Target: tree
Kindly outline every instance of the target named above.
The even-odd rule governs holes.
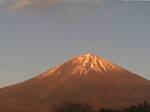
[[[54,109],[54,112],[91,112],[92,109],[91,106],[87,105],[89,104],[81,103],[69,102],[65,102],[67,103],[64,103],[58,106]]]
[[[114,112],[116,111],[109,109],[105,109],[103,108],[99,111],[102,112]]]

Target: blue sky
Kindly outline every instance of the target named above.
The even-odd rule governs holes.
[[[149,25],[150,15],[149,11],[150,9],[150,2],[138,3],[131,3],[123,2],[120,0],[97,0],[93,1],[71,2],[66,1],[56,4],[45,5],[45,0],[42,1],[42,7],[41,3],[37,5],[34,0],[31,0],[32,4],[27,5],[17,8],[16,7],[17,3],[9,4],[10,0],[0,1],[0,87],[3,87],[12,84],[20,82],[38,75],[39,74],[56,65],[61,64],[71,58],[77,55],[83,54],[87,52],[91,52],[98,55],[106,58],[123,67],[148,79],[150,79],[150,59],[149,61],[150,53],[149,51],[150,47],[150,23]],[[11,9],[12,4],[15,9]]]

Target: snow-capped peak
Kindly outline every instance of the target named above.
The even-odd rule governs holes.
[[[66,73],[68,72],[70,74],[77,74],[86,76],[89,72],[95,72],[99,73],[110,72],[114,72],[121,71],[122,69],[122,68],[103,58],[98,56],[91,53],[89,53],[82,55],[78,56],[63,64],[55,67],[49,70],[43,74],[41,75],[44,76],[48,76],[52,74],[54,75],[58,75],[64,72]]]
[[[81,74],[86,74],[91,71],[100,72],[105,72],[114,71],[118,71],[122,69],[120,67],[105,59],[101,57],[95,55],[91,53],[88,53],[77,57],[72,60],[72,64],[75,65],[76,65],[73,70],[74,73],[78,73],[77,72]]]

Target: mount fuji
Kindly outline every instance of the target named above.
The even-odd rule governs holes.
[[[124,108],[142,103],[145,101],[150,103],[150,81],[143,78],[115,64],[108,60],[98,56],[91,53],[77,56],[72,59],[45,72],[41,74],[36,77],[21,83],[0,89],[0,111],[3,112],[50,112],[54,106],[67,101],[80,102],[88,103],[90,105],[95,109],[104,108],[108,108],[117,109]]]

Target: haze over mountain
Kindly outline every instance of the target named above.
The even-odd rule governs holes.
[[[87,104],[91,105],[94,109],[103,108],[107,108],[118,109],[128,107],[131,105],[139,104],[145,101],[150,102],[150,81],[143,78],[107,60],[101,57],[95,55],[90,53],[75,57],[72,59],[61,65],[59,65],[36,77],[25,82],[0,89],[0,110],[3,112],[50,112],[54,105],[58,105],[61,103],[69,101],[89,103]]]

